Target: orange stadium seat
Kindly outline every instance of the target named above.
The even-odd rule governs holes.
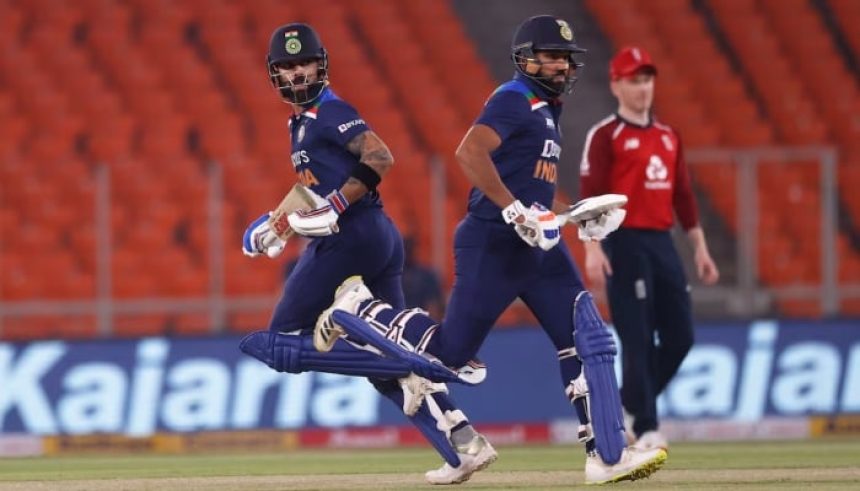
[[[0,41],[8,48],[0,56],[0,178],[4,184],[0,199],[0,294],[3,300],[92,298],[95,294],[96,255],[100,249],[95,233],[96,169],[102,164],[109,171],[112,233],[112,296],[118,300],[158,297],[198,298],[209,294],[209,166],[219,166],[224,180],[220,232],[226,245],[224,270],[227,296],[276,296],[293,247],[280,262],[247,260],[234,247],[248,220],[277,203],[295,179],[289,162],[288,106],[279,103],[268,81],[262,60],[272,28],[297,18],[313,23],[330,47],[333,88],[353,103],[394,152],[397,165],[382,190],[394,221],[419,237],[419,256],[430,259],[432,213],[444,214],[446,245],[462,213],[468,185],[453,157],[454,149],[494,84],[449,2],[377,0],[371,9],[361,0],[255,0],[82,0],[60,4],[49,0],[0,2]],[[701,17],[688,0],[587,0],[587,5],[616,45],[638,42],[653,52],[661,68],[660,117],[681,129],[686,146],[838,142],[846,150],[840,163],[840,197],[852,216],[860,217],[860,198],[849,192],[857,174],[860,98],[856,80],[842,102],[828,96],[850,76],[806,1],[788,0],[803,16],[785,15],[776,0],[725,0],[709,2],[754,89],[744,85],[710,35]],[[774,238],[761,241],[763,276],[780,285],[820,277],[817,267],[793,267],[800,255],[816,253],[815,247],[789,219],[807,209],[813,216],[818,179],[802,170],[762,180],[762,196],[776,204],[775,217],[761,219]],[[208,313],[149,312],[117,315],[113,326],[117,335],[194,334],[210,332]],[[2,339],[95,336],[96,319],[47,317],[0,319]],[[733,194],[734,171],[698,165],[695,178],[732,229],[736,229],[736,198]],[[430,210],[430,161],[439,161],[447,174],[444,210]],[[233,331],[265,328],[270,311],[230,312],[227,320]],[[827,0],[841,25],[860,16],[855,1]],[[60,45],[64,55],[50,62],[68,81],[48,88],[43,63]],[[448,70],[450,42],[459,46],[463,70]],[[794,70],[786,53],[801,53],[810,70]],[[37,266],[20,260],[35,251],[52,257]],[[847,278],[858,266],[850,248],[844,251]],[[856,49],[860,36],[843,26],[847,41]],[[424,60],[405,73],[401,68],[405,60]],[[798,31],[808,33],[805,42],[791,37]],[[835,77],[815,77],[823,70]]]

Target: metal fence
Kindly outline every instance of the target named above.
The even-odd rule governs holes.
[[[829,317],[841,315],[840,305],[843,300],[860,298],[860,277],[849,283],[839,283],[838,278],[840,255],[837,247],[839,203],[837,180],[837,154],[835,148],[811,146],[806,147],[770,147],[751,149],[696,149],[687,152],[686,156],[695,171],[696,166],[727,165],[734,166],[736,179],[732,190],[737,196],[735,213],[737,226],[734,240],[737,273],[733,282],[721,281],[719,286],[694,290],[694,302],[715,305],[728,316],[757,317],[781,314],[773,305],[779,301],[800,300],[814,300],[819,303],[820,316]],[[762,221],[761,196],[761,182],[773,176],[762,175],[762,167],[773,166],[817,166],[818,188],[818,214],[816,222],[804,224],[810,237],[817,237],[819,256],[801,259],[816,264],[820,271],[820,281],[816,283],[798,281],[780,285],[769,284],[760,276],[761,257],[759,247],[762,232],[760,225]]]
[[[860,283],[838,284],[839,259],[836,244],[838,229],[838,197],[836,183],[836,152],[827,147],[778,148],[752,149],[699,149],[688,151],[686,160],[694,166],[721,165],[737,166],[736,178],[731,191],[737,194],[737,219],[736,236],[724,238],[734,244],[737,275],[730,281],[723,281],[717,286],[694,290],[693,297],[697,307],[709,305],[724,317],[760,317],[774,314],[774,301],[790,299],[815,299],[820,305],[820,313],[825,316],[840,315],[840,301],[860,298]],[[111,176],[107,166],[101,166],[95,176],[96,194],[93,211],[96,225],[96,297],[91,299],[58,301],[37,299],[13,302],[0,299],[0,337],[4,319],[34,316],[93,316],[100,336],[111,336],[116,316],[153,313],[185,314],[190,313],[207,315],[212,332],[222,331],[227,325],[228,314],[239,312],[270,312],[274,301],[273,295],[229,296],[225,294],[225,239],[220,225],[224,183],[220,166],[214,164],[209,167],[208,219],[209,269],[210,280],[207,295],[196,298],[158,298],[117,299],[112,296],[111,248],[112,236],[110,217]],[[762,162],[800,162],[804,165],[818,165],[820,174],[820,217],[812,232],[820,241],[820,257],[807,259],[820,263],[821,281],[815,284],[769,285],[760,279],[758,245],[760,237],[759,185]],[[446,224],[441,214],[433,214],[436,218],[429,226],[434,228],[431,259],[436,270],[446,271],[449,244],[444,241]],[[446,184],[443,165],[434,160],[429,185],[432,191],[428,207],[444,210]]]

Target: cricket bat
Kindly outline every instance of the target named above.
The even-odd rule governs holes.
[[[298,210],[310,210],[316,208],[318,204],[311,191],[297,182],[282,200],[278,206],[272,213],[268,221],[270,227],[280,239],[287,241],[294,233],[289,224],[288,215]]]

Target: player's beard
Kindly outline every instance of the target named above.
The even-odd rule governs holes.
[[[298,75],[290,81],[288,89],[292,96],[291,98],[293,103],[301,105],[308,102],[310,98],[310,84],[306,75]]]
[[[559,71],[543,79],[543,83],[558,96],[563,95],[569,91],[572,87],[572,82],[566,70],[559,70]]]

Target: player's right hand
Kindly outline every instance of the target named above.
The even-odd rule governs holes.
[[[516,200],[507,206],[501,212],[504,220],[507,224],[512,225],[519,237],[531,247],[537,246],[537,241],[538,225],[536,220],[529,216],[528,211],[520,200]]]
[[[268,222],[271,212],[262,215],[252,222],[246,229],[243,238],[243,245],[242,249],[244,254],[250,257],[255,257],[264,254],[271,258],[277,257],[284,249],[286,242],[278,237],[271,228]]]
[[[539,203],[535,203],[527,210],[519,200],[516,200],[501,211],[506,223],[513,225],[519,237],[530,246],[539,247],[544,250],[549,250],[559,243],[560,237],[558,218],[554,213]]]

